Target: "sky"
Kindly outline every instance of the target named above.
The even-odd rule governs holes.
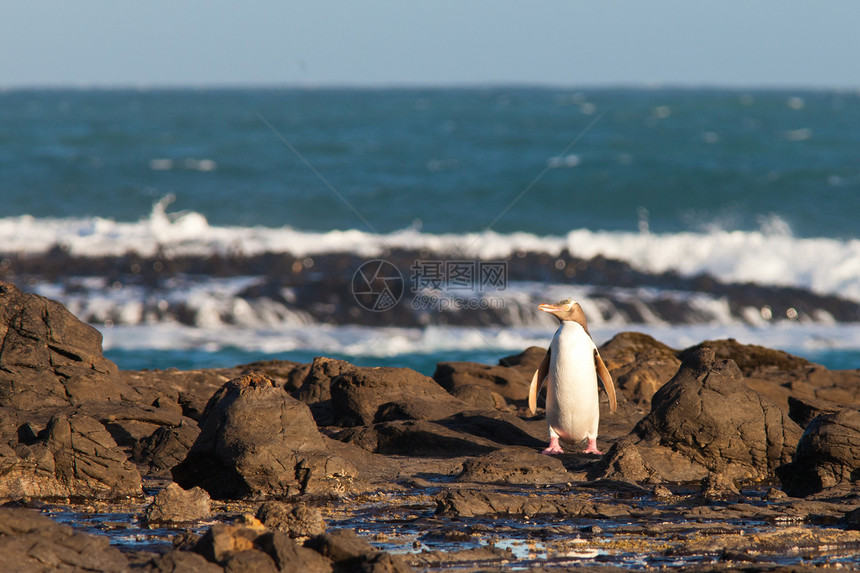
[[[860,1],[724,0],[705,3],[688,0],[574,1],[442,0],[420,3],[407,0],[368,0],[361,2],[318,0],[303,2],[152,0],[130,3],[113,0],[34,0],[26,2],[3,1],[0,11],[0,87],[241,86],[426,86],[514,84],[580,86],[635,85],[860,88]]]

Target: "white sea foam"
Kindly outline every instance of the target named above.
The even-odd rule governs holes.
[[[544,252],[556,257],[566,248],[574,255],[589,258],[599,255],[628,262],[639,270],[655,273],[675,271],[688,276],[707,272],[724,281],[809,288],[817,293],[834,294],[860,301],[860,239],[796,238],[783,221],[775,217],[762,221],[760,231],[734,231],[715,228],[701,232],[659,233],[599,231],[584,229],[571,230],[566,236],[540,236],[529,233],[502,234],[489,230],[474,233],[429,234],[413,228],[381,235],[357,230],[336,230],[325,232],[302,231],[292,228],[213,226],[200,212],[167,213],[169,197],[156,204],[150,216],[137,222],[122,222],[98,217],[50,219],[21,216],[0,219],[0,253],[40,253],[58,245],[77,256],[114,256],[134,252],[148,257],[162,251],[165,255],[256,254],[267,252],[308,256],[336,252],[350,252],[366,257],[377,257],[388,248],[419,249],[487,259],[502,258],[526,251]]]
[[[118,285],[97,277],[65,281],[63,285],[39,284],[36,292],[61,301],[78,317],[94,324],[104,335],[104,349],[138,352],[166,351],[219,353],[232,348],[257,356],[293,352],[370,357],[396,357],[417,354],[446,359],[446,355],[504,356],[532,345],[546,346],[557,324],[551,316],[535,310],[538,302],[572,296],[581,303],[589,320],[590,332],[600,345],[619,332],[631,330],[647,333],[675,348],[684,348],[706,340],[732,337],[744,343],[780,348],[808,358],[831,351],[860,354],[860,324],[838,324],[831,320],[767,321],[758,309],[749,308],[742,319],[731,313],[727,301],[701,293],[676,293],[654,289],[613,289],[613,299],[634,305],[647,322],[634,323],[599,290],[584,286],[532,283],[513,283],[504,293],[504,309],[510,313],[506,325],[479,328],[437,325],[423,328],[399,327],[374,327],[317,323],[288,303],[293,293],[281,291],[279,299],[241,297],[242,290],[256,286],[258,277],[191,279],[179,277],[172,279],[165,290],[151,291],[136,286]],[[701,314],[703,321],[693,324],[669,324],[650,314],[648,302],[675,295]]]
[[[178,324],[162,323],[142,326],[98,326],[103,333],[105,350],[205,350],[213,353],[226,348],[235,348],[261,354],[274,354],[297,351],[309,351],[313,353],[377,357],[393,357],[411,354],[435,355],[441,362],[447,353],[472,352],[502,356],[520,351],[529,346],[548,346],[554,329],[543,327],[502,328],[438,326],[422,328],[338,326],[320,324],[275,328],[254,328],[194,327]],[[589,327],[596,343],[601,345],[620,332],[632,330],[645,333],[674,348],[681,349],[709,340],[733,338],[745,344],[754,344],[781,349],[802,356],[813,356],[824,351],[860,351],[860,324],[829,326],[787,323],[758,327],[737,324],[716,327],[709,325],[677,326],[635,325],[625,328]]]

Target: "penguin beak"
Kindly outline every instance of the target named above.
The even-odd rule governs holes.
[[[554,314],[564,309],[557,305],[544,303],[539,305],[538,309],[542,311]]]

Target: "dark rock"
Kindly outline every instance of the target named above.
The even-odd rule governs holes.
[[[531,378],[543,359],[547,349],[538,347],[529,347],[520,354],[502,358],[497,365],[488,365],[471,362],[438,362],[433,378],[440,385],[452,394],[457,395],[457,389],[466,386],[479,386],[496,393],[513,402],[527,402]]]
[[[159,425],[145,422],[138,420],[123,419],[118,421],[109,421],[103,424],[106,430],[111,434],[117,445],[127,451],[132,450],[139,440],[149,436],[160,427]]]
[[[652,494],[656,500],[663,502],[668,502],[672,500],[676,497],[671,490],[664,486],[660,484],[655,486]]]
[[[304,573],[328,573],[332,571],[332,561],[318,552],[298,545],[286,534],[279,531],[269,531],[257,518],[246,515],[232,524],[217,524],[208,529],[195,545],[194,550],[211,562],[223,565],[225,571],[273,571]]]
[[[492,545],[460,550],[448,550],[444,551],[438,550],[431,551],[426,549],[412,557],[412,562],[428,571],[445,567],[451,567],[455,564],[463,564],[468,567],[475,563],[489,564],[495,562],[510,562],[510,553],[498,547]],[[484,564],[481,571],[500,571],[503,569],[490,569]]]
[[[171,482],[161,491],[155,497],[152,503],[145,509],[142,521],[144,527],[159,524],[166,524],[170,525],[194,522],[211,517],[210,497],[203,488],[195,487],[189,490],[185,490],[175,483]]]
[[[461,481],[487,483],[504,483],[508,484],[563,483],[570,480],[570,475],[560,459],[542,454],[531,448],[512,446],[474,458],[467,460],[457,480]]]
[[[53,417],[39,439],[31,445],[17,444],[15,448],[8,445],[0,445],[0,499],[74,497],[89,497],[101,499],[109,499],[142,495],[141,476],[119,449],[110,435],[100,423],[83,414],[61,415]]]
[[[331,532],[313,537],[306,541],[305,546],[332,560],[335,564],[335,570],[344,572],[391,573],[405,573],[413,570],[401,557],[378,551],[351,530],[336,530]]]
[[[846,370],[829,370],[819,365],[815,365],[807,371],[807,382],[814,387],[814,398],[825,400],[842,405],[843,407],[860,408],[860,369]]]
[[[97,421],[87,416],[76,414],[68,417],[61,415],[52,419],[46,429],[47,439],[44,445],[52,452],[55,463],[55,473],[59,481],[71,487],[75,483],[74,494],[68,495],[84,495],[92,497],[104,497],[110,499],[123,496],[133,496],[141,494],[141,479],[138,472],[119,449],[106,429]]]
[[[653,396],[651,412],[638,423],[629,437],[612,447],[599,466],[588,475],[592,479],[599,477],[624,477],[622,467],[636,471],[636,478],[663,479],[669,481],[685,481],[694,475],[701,479],[710,472],[725,474],[729,479],[758,481],[772,478],[775,468],[787,461],[801,430],[773,402],[751,390],[744,382],[742,374],[732,361],[716,362],[712,351],[704,348],[688,354],[678,373]]]
[[[819,528],[804,526],[783,526],[770,531],[748,531],[741,535],[695,535],[683,536],[674,554],[680,556],[706,555],[741,556],[741,560],[761,562],[754,565],[743,566],[734,564],[718,568],[707,566],[696,570],[719,571],[743,571],[801,573],[812,573],[823,569],[809,562],[816,559],[824,547],[846,547],[857,543],[860,538],[854,533],[826,527]],[[786,555],[799,556],[795,565],[785,565]],[[732,517],[740,514],[733,512],[723,517]],[[781,564],[773,563],[782,560]]]
[[[707,341],[684,351],[682,356],[703,347],[713,348],[717,359],[730,359],[735,361],[745,378],[747,385],[759,393],[768,397],[785,411],[789,411],[788,397],[806,399],[825,400],[838,404],[842,407],[860,407],[860,370],[831,370],[785,352],[755,345],[743,345],[732,339],[727,340]]]
[[[681,355],[685,356],[695,352],[704,347],[711,348],[714,352],[717,359],[734,361],[742,373],[748,386],[760,394],[769,398],[788,413],[788,396],[815,398],[815,390],[808,380],[808,371],[817,367],[806,360],[784,352],[756,345],[748,345],[742,344],[733,339],[707,341],[682,351]]]
[[[305,378],[300,386],[294,393],[294,397],[309,405],[315,403],[331,400],[330,385],[331,380],[339,375],[344,371],[354,367],[346,361],[322,357],[316,357],[311,364]]]
[[[820,415],[834,413],[842,409],[840,405],[826,400],[804,397],[789,396],[788,401],[789,415],[801,428],[805,428],[811,421]]]
[[[780,489],[776,487],[771,487],[768,491],[765,497],[768,502],[776,502],[785,500],[790,496]]]
[[[80,407],[76,410],[96,419],[102,423],[120,447],[133,447],[137,441],[150,435],[161,426],[177,426],[182,423],[182,409],[177,403],[166,400],[158,400],[153,405],[144,405],[126,401],[119,403],[91,403]]]
[[[110,546],[108,537],[78,532],[67,526],[58,524],[49,518],[27,509],[0,507],[0,553],[3,571],[39,572],[58,571],[81,571],[124,572],[129,569],[129,562],[118,549]]]
[[[238,366],[235,368],[240,370],[240,374],[245,374],[253,372],[260,372],[269,377],[282,386],[288,393],[292,393],[300,388],[306,379],[311,367],[311,364],[282,360],[264,360]]]
[[[245,516],[233,524],[218,523],[212,526],[204,533],[195,546],[194,551],[206,558],[209,562],[223,564],[234,554],[255,549],[255,540],[266,532],[266,528],[251,516]]]
[[[508,403],[502,395],[482,385],[476,384],[466,384],[457,386],[450,390],[450,394],[459,400],[472,407],[483,409],[505,409]]]
[[[539,346],[531,346],[519,353],[503,357],[498,362],[499,366],[510,368],[520,369],[522,374],[528,374],[529,384],[534,371],[538,368],[544,357],[547,349]]]
[[[647,406],[655,392],[674,376],[680,366],[681,362],[676,351],[646,334],[631,332],[623,332],[618,334],[600,348],[600,353],[615,382],[617,388],[623,396],[637,404]]]
[[[707,477],[702,480],[700,493],[706,500],[716,500],[737,499],[740,495],[740,491],[735,482],[731,477],[721,473],[710,473]]]
[[[822,501],[815,500],[813,495],[803,499],[792,499],[784,504],[783,512],[796,520],[805,520],[820,523],[835,524],[844,516],[846,509],[858,507],[856,502],[848,504],[833,502],[832,493],[837,492],[839,496],[851,497],[856,499],[856,492],[848,488],[833,488],[824,492],[826,496]],[[860,543],[860,533],[856,538]]]
[[[242,550],[231,554],[223,563],[225,573],[278,573],[278,569],[273,559],[267,554],[261,551],[255,550]]]
[[[860,530],[860,507],[844,514],[839,520],[838,524],[842,527],[848,530]]]
[[[356,562],[351,563],[345,568],[340,566],[339,571],[345,571],[360,573],[408,573],[414,571],[402,556],[384,552],[377,552],[360,557]]]
[[[378,367],[353,367],[345,370],[331,381],[331,397],[335,426],[357,426],[399,419],[438,419],[466,409],[466,405],[449,394],[432,379],[408,368]]]
[[[662,444],[670,444],[672,448],[714,472],[721,472],[733,479],[766,479],[773,474],[773,470],[787,460],[800,434],[800,429],[771,401],[756,394],[744,382],[742,374],[732,361],[715,362],[713,353],[704,348],[697,352],[688,354],[682,367],[673,379],[659,390],[652,400],[652,411],[635,427],[634,432],[645,440]]]
[[[0,406],[9,406],[23,410],[32,410],[52,406],[76,405],[93,401],[120,400],[124,392],[131,393],[131,389],[114,378],[118,371],[116,365],[102,355],[102,336],[97,330],[76,318],[60,303],[37,295],[25,293],[10,283],[0,282],[0,354]]]
[[[401,463],[399,459],[373,453],[356,444],[348,443],[334,438],[342,430],[332,427],[325,429],[333,435],[323,435],[323,439],[328,450],[333,454],[347,461],[357,469],[362,483],[369,482],[375,483],[390,482],[396,479],[401,472]]]
[[[38,439],[40,434],[44,429],[46,423],[50,416],[45,417],[44,423],[37,421],[31,416],[29,412],[22,412],[16,409],[9,407],[0,407],[0,442],[5,443],[11,441],[16,441],[28,445],[34,442],[33,438]],[[29,429],[24,427],[29,425]]]
[[[545,445],[543,437],[546,433],[546,423],[541,421],[533,422],[527,422],[514,415],[494,410],[467,410],[444,418],[436,419],[437,423],[451,430],[462,432],[481,438],[489,439],[501,446],[508,445],[518,445],[533,448],[543,448]]]
[[[426,420],[403,420],[386,422],[346,429],[334,435],[337,439],[360,447],[375,454],[444,457],[453,457],[467,455],[481,455],[505,446],[517,445],[532,448],[541,448],[546,444],[534,434],[545,431],[545,424],[540,422],[532,423],[526,422],[516,416],[495,410],[477,410],[460,412],[433,422]]]
[[[637,482],[660,483],[664,481],[677,483],[696,482],[706,478],[709,473],[707,468],[672,448],[644,441],[633,435],[628,435],[612,445],[606,453],[588,472],[588,479],[632,480]]]
[[[325,357],[316,357],[310,365],[307,374],[300,387],[292,392],[292,396],[308,405],[318,425],[331,425],[333,418],[331,399],[331,381],[345,371],[355,367],[346,361],[332,359]]]
[[[163,426],[154,431],[151,435],[138,441],[133,450],[133,458],[136,463],[143,468],[144,474],[156,477],[170,477],[172,468],[184,459],[200,433],[200,429],[197,424],[185,419],[177,427]]]
[[[786,493],[793,496],[806,496],[840,484],[856,482],[860,477],[860,411],[844,409],[836,413],[821,415],[810,422],[799,441],[792,461],[779,469],[778,476]]]
[[[811,366],[813,364],[805,359],[790,354],[786,352],[757,345],[744,345],[733,339],[704,341],[681,352],[680,358],[684,360],[703,349],[708,348],[713,352],[715,360],[733,360],[743,375],[751,375],[757,372],[768,370],[790,371]]]
[[[38,429],[30,422],[26,422],[17,428],[17,433],[18,442],[25,445],[31,445],[37,442],[39,438],[39,433],[42,429]],[[5,432],[0,431],[0,435],[10,435]]]
[[[421,420],[408,420],[378,423],[373,425],[346,429],[334,435],[337,439],[347,443],[356,445],[372,453],[388,455],[405,455],[421,457],[453,457],[467,455],[480,455],[497,449],[500,445],[488,439],[475,437],[466,433],[450,429],[437,423]]]
[[[333,569],[331,560],[310,549],[301,546],[291,539],[284,533],[275,531],[262,534],[255,541],[255,545],[271,557],[280,572],[289,573],[331,573]]]
[[[223,573],[224,569],[217,565],[208,561],[202,556],[196,553],[188,551],[172,550],[167,553],[153,558],[148,565],[147,571],[153,573]]]
[[[376,552],[375,548],[362,538],[358,536],[355,531],[347,529],[341,529],[311,537],[305,543],[305,547],[309,548],[330,559],[337,564],[353,561],[370,553]]]
[[[574,499],[568,496],[543,494],[526,496],[487,491],[461,490],[449,490],[436,497],[436,514],[444,516],[469,517],[488,515],[526,516],[549,515],[573,518],[599,518],[616,517],[627,512],[623,508],[605,503]]]
[[[326,529],[326,524],[319,509],[302,505],[294,505],[276,501],[264,502],[258,509],[254,516],[270,529],[280,531],[288,534],[290,538],[307,537],[323,534]]]
[[[307,406],[291,397],[270,379],[258,374],[248,374],[225,384],[211,399],[204,412],[201,422],[201,432],[185,459],[172,469],[173,479],[185,489],[199,484],[215,498],[286,496],[302,493],[324,494],[349,488],[356,477],[356,470],[349,463],[328,451]]]
[[[172,540],[173,546],[174,549],[186,551],[194,551],[201,539],[202,539],[202,535],[189,530],[186,530],[174,536]]]
[[[180,407],[182,415],[198,422],[210,397],[228,381],[240,375],[242,368],[194,370],[182,371],[173,369],[163,370],[129,371],[119,371],[118,378],[127,385],[145,393],[156,396],[158,400],[163,400],[175,403]]]
[[[628,479],[640,482],[651,481],[652,477],[658,470],[645,462],[635,439],[629,438],[612,445],[598,464],[588,475],[589,479],[608,478]]]

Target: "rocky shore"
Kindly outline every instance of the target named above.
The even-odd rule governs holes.
[[[17,571],[486,571],[521,570],[542,571],[680,568],[691,570],[800,571],[860,565],[860,370],[833,371],[780,351],[723,340],[707,341],[688,349],[674,349],[634,331],[619,334],[599,349],[618,387],[619,409],[611,416],[603,403],[599,444],[604,456],[580,454],[574,444],[556,458],[539,454],[547,439],[545,419],[527,414],[528,383],[544,352],[534,347],[490,365],[465,362],[440,362],[432,378],[406,368],[367,368],[319,356],[311,363],[271,361],[210,370],[121,371],[102,355],[100,335],[59,303],[0,284],[0,570]]]

